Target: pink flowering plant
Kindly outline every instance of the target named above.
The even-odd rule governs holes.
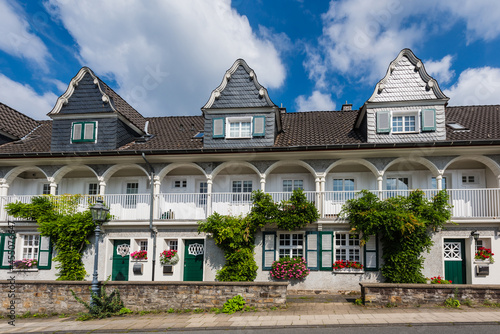
[[[361,263],[354,261],[337,260],[333,265],[333,270],[340,270],[349,268],[358,269],[363,269],[363,265]]]
[[[148,259],[147,255],[147,251],[145,250],[138,250],[140,251],[136,251],[130,254],[131,257],[137,260],[146,260]]]
[[[13,265],[14,269],[34,269],[37,267],[38,261],[34,259],[21,259],[23,260],[18,260],[13,262]]]
[[[277,279],[285,280],[290,279],[303,279],[309,275],[310,271],[307,267],[305,259],[301,257],[297,258],[283,257],[278,260],[273,262],[272,267],[270,274],[272,278]]]
[[[160,254],[160,263],[166,265],[176,264],[179,260],[179,257],[177,253],[177,250],[165,250],[161,253]]]

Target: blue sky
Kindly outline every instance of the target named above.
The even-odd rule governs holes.
[[[68,0],[22,1],[0,0],[0,101],[36,119],[44,119],[81,66],[88,66],[142,114],[148,116],[199,115],[210,94],[220,83],[225,72],[237,58],[243,58],[254,69],[261,84],[268,88],[271,99],[291,112],[317,110],[338,110],[345,101],[358,108],[369,98],[377,82],[384,76],[389,64],[403,48],[410,48],[423,61],[427,72],[437,80],[441,88],[450,99],[449,105],[500,104],[500,1],[462,0],[430,1],[377,0],[302,1],[296,0],[253,1],[205,0],[174,1],[162,0],[102,0],[72,1]]]

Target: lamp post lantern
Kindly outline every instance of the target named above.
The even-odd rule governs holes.
[[[99,240],[101,229],[101,225],[106,221],[109,210],[108,208],[104,206],[102,199],[98,198],[93,206],[90,207],[90,209],[95,227],[95,246],[94,269],[93,278],[91,286],[91,290],[93,294],[98,295],[100,294],[98,278],[98,260]]]

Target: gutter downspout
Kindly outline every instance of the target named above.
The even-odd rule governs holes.
[[[155,276],[156,256],[156,241],[157,231],[153,227],[154,200],[154,176],[155,172],[153,167],[146,158],[145,152],[142,152],[142,157],[146,163],[149,169],[150,173],[150,220],[149,225],[151,236],[153,239],[152,265],[152,281],[155,281]]]

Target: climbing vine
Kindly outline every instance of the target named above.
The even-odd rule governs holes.
[[[61,196],[42,196],[34,197],[30,204],[18,202],[7,204],[6,208],[9,215],[18,218],[22,218],[36,221],[41,235],[50,237],[51,242],[54,247],[56,254],[52,261],[60,263],[56,267],[58,270],[58,280],[72,280],[76,281],[85,279],[86,272],[82,259],[83,252],[86,245],[90,243],[88,239],[89,235],[94,231],[94,226],[90,210],[86,210],[82,212],[77,212],[77,208],[81,195],[65,195]]]
[[[361,193],[361,197],[349,200],[345,203],[342,213],[344,217],[348,218],[352,230],[361,234],[362,245],[369,240],[370,236],[377,235],[380,239],[382,246],[384,264],[381,269],[383,275],[388,282],[395,283],[425,283],[425,278],[422,273],[424,259],[422,255],[424,251],[428,252],[433,244],[430,234],[437,229],[442,228],[451,217],[451,207],[448,203],[448,196],[446,191],[439,191],[432,200],[427,199],[423,191],[419,190],[412,191],[407,197],[399,196],[381,200],[374,193],[364,190]]]
[[[211,233],[215,243],[224,253],[226,262],[222,269],[217,272],[216,279],[220,281],[253,281],[256,277],[258,267],[254,259],[255,235],[259,229],[271,223],[275,223],[279,228],[291,231],[302,228],[308,224],[315,222],[320,216],[314,204],[308,201],[302,190],[295,190],[288,201],[277,203],[273,201],[271,195],[258,191],[254,191],[251,198],[253,203],[250,213],[243,217],[225,216],[215,213],[208,217],[206,221],[199,222],[198,232]]]

